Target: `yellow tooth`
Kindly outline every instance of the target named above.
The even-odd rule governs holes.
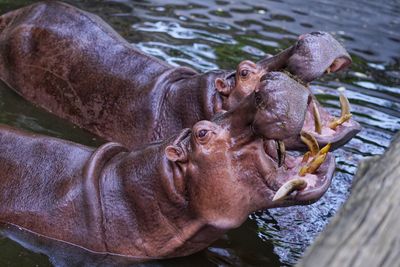
[[[278,165],[279,167],[283,165],[285,163],[285,159],[286,155],[285,145],[283,141],[277,141],[278,149]]]
[[[302,163],[307,163],[310,157],[310,151],[309,151],[305,153],[302,160]]]
[[[327,154],[329,151],[331,147],[331,143],[329,143],[323,147],[318,153],[318,155],[325,154]]]
[[[352,116],[352,114],[345,114],[345,115],[341,117],[338,119],[333,120],[329,125],[330,128],[334,130],[340,125],[349,120]]]
[[[316,133],[321,134],[322,128],[320,114],[317,106],[315,102],[316,101],[311,101],[313,102],[312,104],[314,120],[315,132],[318,132]]]
[[[329,74],[331,73],[331,70],[329,66],[326,70],[326,73]]]
[[[317,170],[326,159],[327,155],[328,154],[321,154],[313,158],[313,160],[308,164],[300,169],[299,174],[300,176],[304,176],[308,173],[312,174],[316,172]]]
[[[305,188],[307,186],[307,182],[303,179],[297,178],[298,179],[294,179],[290,180],[283,184],[275,194],[272,200],[272,201],[276,201],[280,200],[284,198],[291,193],[296,190],[300,190]]]
[[[311,156],[315,156],[318,152],[319,151],[319,147],[318,143],[313,135],[310,134],[306,132],[302,132],[301,135],[301,140],[306,144],[310,151],[311,155]]]
[[[340,94],[339,100],[340,98],[341,112],[341,117],[345,117],[343,116],[350,114],[350,104],[346,96],[342,94]]]
[[[339,119],[336,119],[332,121],[329,125],[330,128],[334,130],[336,129],[336,127],[342,124],[350,119],[352,115],[350,112],[350,104],[346,96],[342,94],[340,94],[340,95],[341,115]]]
[[[299,173],[300,176],[305,176],[308,172],[308,165],[303,166],[300,170]]]

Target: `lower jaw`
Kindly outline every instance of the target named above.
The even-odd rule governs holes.
[[[302,165],[302,157],[295,157],[287,155],[284,166],[278,168],[277,176],[278,182],[277,190],[275,193],[287,182],[294,180],[304,180],[306,183],[306,187],[298,190],[294,190],[282,199],[274,201],[274,207],[297,205],[305,205],[313,203],[320,199],[328,189],[331,183],[331,182],[335,168],[335,157],[330,153],[328,153],[326,159],[316,171],[312,173],[308,173],[304,175],[300,175],[299,172]]]
[[[328,189],[331,184],[332,179],[336,165],[334,156],[332,154],[328,154],[327,158],[325,161],[320,167],[314,174],[317,180],[315,185],[307,187],[303,190],[295,191],[292,197],[292,200],[298,202],[300,205],[304,202],[308,204],[312,201],[312,203],[320,199]],[[305,179],[307,180],[307,176]]]
[[[331,151],[335,150],[343,146],[351,140],[356,134],[360,132],[362,127],[357,121],[351,120],[351,121],[344,124],[345,125],[338,126],[336,130],[328,129],[330,130],[325,130],[322,134],[318,134],[315,130],[310,127],[304,127],[303,130],[309,133],[314,136],[318,143],[321,148],[329,143],[331,144]],[[287,150],[307,151],[307,147],[300,139],[300,137],[293,138],[284,140]]]

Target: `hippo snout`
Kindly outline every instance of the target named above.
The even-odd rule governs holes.
[[[321,76],[325,73],[336,72],[348,67],[352,62],[351,58],[343,46],[329,34],[321,31],[300,35],[297,42],[292,55],[289,59],[287,69],[302,80],[306,82],[310,82]]]

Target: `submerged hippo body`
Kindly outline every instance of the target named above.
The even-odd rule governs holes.
[[[0,78],[26,99],[106,139],[119,142],[131,148],[136,147],[140,144],[166,137],[203,119],[211,119],[213,115],[222,110],[228,110],[246,94],[235,94],[236,76],[230,71],[218,70],[200,74],[190,68],[173,66],[139,51],[133,47],[98,17],[65,4],[57,2],[45,2],[32,5],[0,16]],[[319,77],[331,65],[334,72],[352,62],[345,50],[337,43],[335,51],[320,49],[321,56],[314,56],[312,51],[305,49],[302,45],[315,42],[315,34],[307,37],[302,37],[298,44],[284,51],[275,57],[263,59],[259,63],[264,72],[286,68],[306,81]],[[261,85],[261,90],[282,90],[286,101],[297,101],[297,95],[286,90],[288,79],[283,73],[274,78],[279,88],[271,88],[265,83]],[[348,141],[358,130],[352,127],[339,126],[334,141],[332,135],[323,142],[335,141],[341,144]],[[288,149],[304,147],[299,138],[295,137],[288,143]],[[328,35],[320,33],[325,37],[320,39],[329,45],[336,41]],[[303,59],[308,61],[307,69],[301,69]],[[277,79],[285,79],[281,84]],[[313,126],[306,130],[313,131]],[[243,73],[239,68],[237,73]],[[225,81],[218,85],[218,81]],[[343,139],[343,132],[347,134]]]
[[[0,125],[0,216],[0,222],[17,226],[50,239],[71,244],[95,253],[118,255],[139,261],[188,255],[204,248],[228,230],[243,223],[251,212],[267,208],[300,204],[308,204],[319,199],[329,186],[335,166],[334,159],[330,154],[318,169],[299,177],[298,172],[302,164],[300,159],[294,159],[292,166],[282,167],[265,151],[263,140],[253,126],[257,124],[256,97],[251,97],[245,106],[248,112],[244,113],[242,108],[233,110],[215,118],[214,122],[202,121],[170,138],[130,152],[117,143],[108,143],[95,150],[63,140],[25,133]],[[302,181],[301,187],[286,190],[287,185]],[[282,188],[287,191],[282,197]]]

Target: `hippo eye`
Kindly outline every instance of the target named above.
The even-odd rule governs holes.
[[[203,138],[207,135],[208,131],[203,129],[199,131],[197,135],[198,135],[199,138]]]
[[[249,70],[248,69],[244,69],[240,71],[240,73],[241,77],[247,77],[249,73]]]

